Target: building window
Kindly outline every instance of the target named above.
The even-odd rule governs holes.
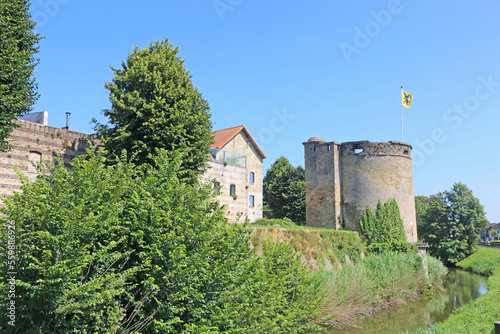
[[[249,205],[250,207],[254,207],[254,197],[255,196],[251,195],[249,197]]]
[[[220,182],[215,181],[214,184],[215,194],[219,195],[220,193]]]
[[[236,186],[233,184],[231,184],[230,187],[230,196],[234,196],[232,197],[236,196]]]
[[[249,183],[253,184],[254,182],[255,176],[254,172],[250,172],[249,177]]]

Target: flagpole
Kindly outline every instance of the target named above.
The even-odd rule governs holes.
[[[401,86],[401,142],[403,142],[403,109],[402,98],[403,90],[403,86]]]

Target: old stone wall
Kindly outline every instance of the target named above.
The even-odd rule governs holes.
[[[319,138],[314,137],[309,141],[304,143],[305,149],[305,169],[306,199],[306,224],[310,226],[340,229],[339,218],[341,213],[340,208],[340,181],[339,166],[336,162],[339,158],[339,154],[340,144],[335,142],[327,143]]]
[[[14,169],[15,166],[26,176],[31,179],[35,178],[37,173],[31,162],[37,163],[46,162],[53,165],[57,157],[61,157],[65,165],[69,166],[72,159],[78,155],[83,154],[89,146],[89,141],[95,141],[95,137],[61,128],[50,127],[50,126],[22,120],[16,120],[21,126],[13,131],[9,140],[14,147],[11,151],[4,153],[0,153],[0,198],[6,195],[10,195],[15,191],[20,189],[21,183],[19,178]]]
[[[341,143],[329,142],[313,136],[309,141],[304,143],[305,153],[306,191],[306,218],[308,226],[338,228],[342,225],[349,230],[359,231],[359,221],[367,206],[374,210],[379,200],[385,202],[394,197],[398,203],[404,223],[407,240],[411,242],[417,242],[417,236],[411,160],[411,145],[399,142],[375,143],[365,141]]]
[[[379,200],[383,203],[394,197],[398,203],[401,215],[404,222],[407,240],[411,242],[417,242],[417,237],[414,198],[411,159],[411,145],[399,142],[377,143],[366,142],[357,142],[345,143],[341,144],[340,162],[342,177],[342,193],[341,198],[343,210],[343,216],[346,228],[350,230],[359,230],[359,220],[368,206],[374,211]]]

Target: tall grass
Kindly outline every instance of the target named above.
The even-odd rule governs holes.
[[[387,252],[370,256],[363,261],[331,271],[323,270],[317,273],[316,279],[323,283],[325,298],[322,310],[322,316],[330,318],[328,324],[337,327],[353,326],[362,315],[370,314],[378,309],[385,308],[399,303],[403,303],[417,296],[424,286],[426,281],[421,257],[416,254],[410,254]]]
[[[440,261],[437,259],[429,255],[427,255],[428,271],[429,277],[429,281],[433,284],[438,284],[443,281],[444,278],[448,271],[447,267]]]

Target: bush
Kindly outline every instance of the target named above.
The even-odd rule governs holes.
[[[262,218],[258,219],[255,221],[255,225],[268,226],[296,226],[296,224],[290,219],[286,217],[282,219],[274,219]]]
[[[401,217],[398,205],[395,199],[391,199],[384,204],[379,201],[375,213],[368,207],[360,220],[360,224],[361,234],[368,244],[377,243],[406,242],[403,221]]]
[[[154,333],[213,333],[222,331],[244,333],[264,331],[272,324],[274,333],[307,332],[312,326],[316,303],[305,303],[301,298],[308,293],[308,276],[299,262],[281,249],[265,248],[270,253],[262,259],[250,248],[248,230],[243,226],[228,224],[223,211],[211,197],[212,186],[188,182],[177,172],[182,158],[177,156],[170,160],[162,150],[154,159],[156,168],[149,165],[136,166],[122,158],[115,166],[107,166],[105,158],[90,151],[90,157],[78,156],[73,163],[73,171],[67,171],[62,163],[52,169],[52,176],[40,176],[36,182],[23,181],[22,191],[7,199],[2,226],[14,221],[16,248],[16,327],[7,325],[8,288],[7,273],[11,271],[5,258],[0,262],[0,306],[3,314],[0,318],[0,327],[5,334],[14,328],[19,333]],[[10,230],[4,229],[0,237],[0,253],[11,256],[6,245]]]
[[[367,252],[377,254],[385,251],[389,251],[397,253],[417,253],[417,248],[415,244],[405,241],[391,241],[393,242],[379,243],[372,243],[367,246]]]

